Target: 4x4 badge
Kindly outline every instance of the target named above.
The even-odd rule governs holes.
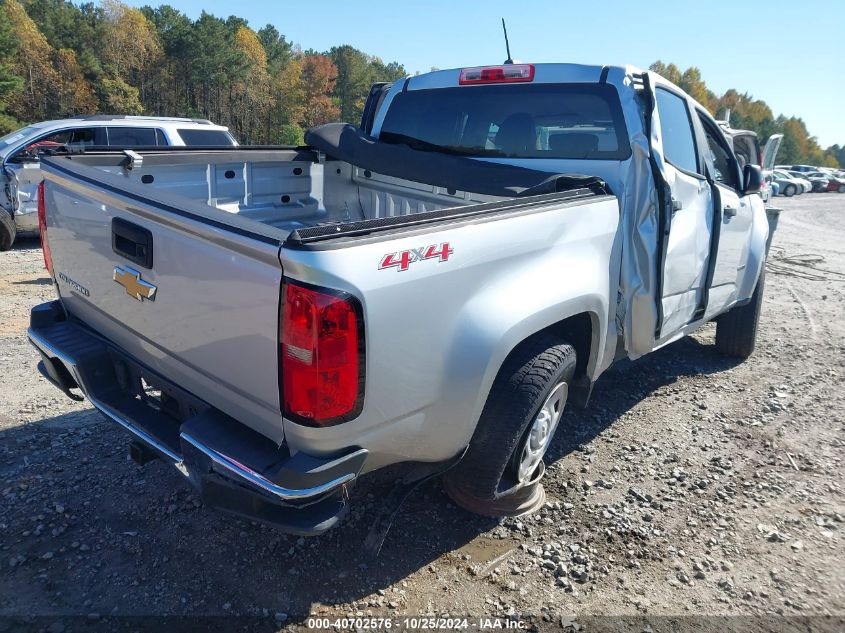
[[[383,256],[379,264],[380,270],[396,267],[398,271],[407,271],[411,263],[432,259],[437,259],[441,262],[448,261],[449,257],[455,252],[448,242],[437,245],[436,244],[387,254]]]
[[[123,268],[118,266],[114,268],[113,280],[125,288],[127,294],[140,301],[147,299],[151,301],[155,299],[157,287],[141,279],[141,273],[129,267]]]

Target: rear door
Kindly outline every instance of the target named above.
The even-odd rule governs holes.
[[[660,217],[661,233],[658,239],[659,253],[658,275],[661,279],[659,290],[660,323],[657,334],[658,339],[668,338],[699,316],[704,300],[712,233],[712,194],[699,155],[693,118],[687,98],[669,85],[648,81],[646,89],[651,89],[656,110],[652,115],[651,143],[656,165],[672,198],[664,202]]]
[[[753,215],[753,210],[750,196],[741,196],[742,176],[737,159],[721,130],[705,112],[697,109],[696,118],[700,133],[702,151],[706,174],[712,190],[716,216],[714,229],[715,259],[709,277],[706,304],[706,314],[716,314],[736,300],[737,282],[745,267],[746,249],[749,239]]]

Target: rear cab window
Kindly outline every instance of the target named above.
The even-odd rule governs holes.
[[[602,84],[522,84],[518,85],[489,85],[413,90],[398,93],[390,103],[378,136],[381,142],[407,145],[414,149],[463,155],[520,158],[626,160],[631,152],[618,94],[613,86]]]
[[[182,139],[186,146],[232,146],[234,143],[232,138],[226,130],[182,129],[178,129],[177,132]]]

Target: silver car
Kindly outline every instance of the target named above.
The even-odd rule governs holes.
[[[34,235],[38,233],[36,189],[41,180],[39,163],[41,155],[61,149],[83,150],[95,146],[126,147],[174,146],[231,146],[237,144],[227,128],[202,119],[162,117],[96,115],[83,115],[69,119],[46,121],[27,126],[0,138],[0,251],[10,249],[17,235]]]

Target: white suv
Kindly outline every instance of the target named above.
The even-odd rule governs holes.
[[[0,251],[10,249],[17,234],[34,234],[38,231],[36,190],[41,180],[39,154],[59,147],[80,148],[99,146],[125,147],[176,146],[233,146],[238,144],[226,127],[201,119],[162,117],[100,115],[83,115],[67,119],[41,122],[27,126],[0,138],[0,159],[2,166],[0,173]]]

